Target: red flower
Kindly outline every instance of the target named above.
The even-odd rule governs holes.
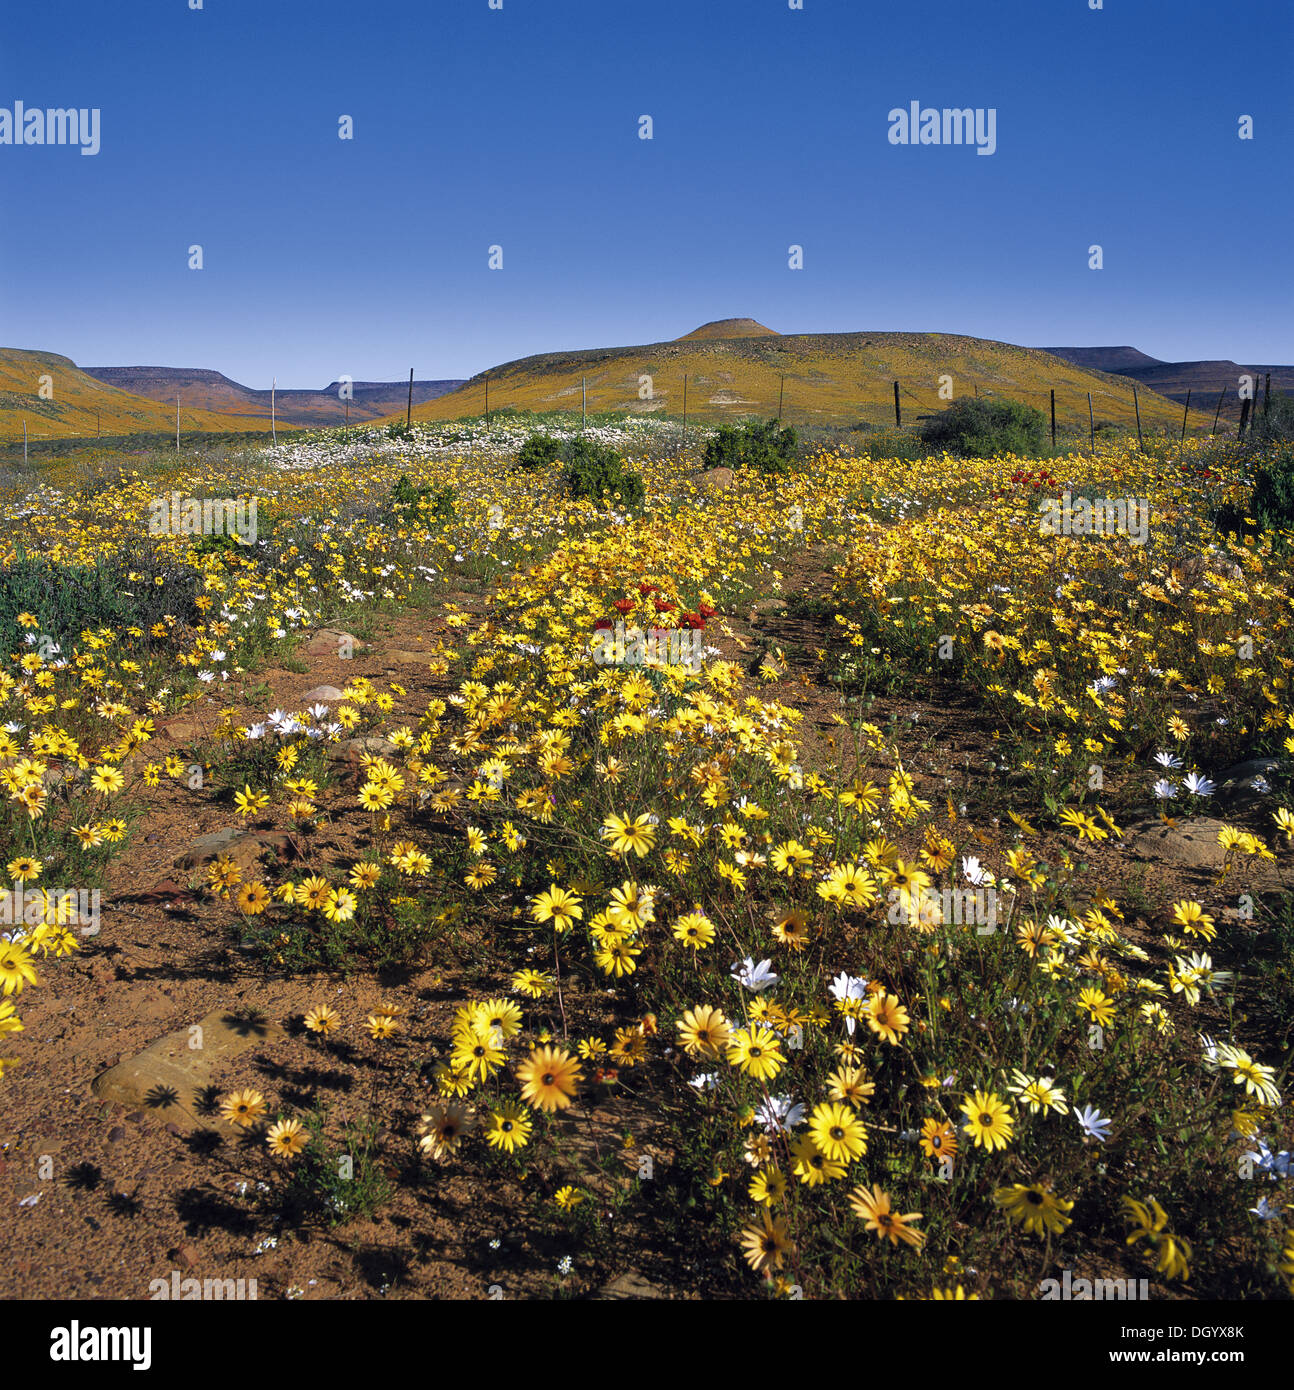
[[[638,587],[640,594],[644,596],[660,592],[660,587],[654,584],[642,583]]]
[[[659,599],[654,599],[653,602],[655,608],[658,613],[662,613],[674,610],[678,606],[670,601]]]
[[[594,631],[610,630],[613,626],[611,620],[603,618],[596,621],[594,625]]]
[[[697,613],[704,618],[709,618],[717,615],[717,610],[709,604],[703,603],[699,603],[697,609]]]
[[[615,601],[612,606],[623,615],[628,614],[634,606],[634,601],[630,599],[621,599]]]
[[[683,613],[679,619],[679,624],[680,628],[692,630],[700,630],[705,628],[707,620],[698,613]]]

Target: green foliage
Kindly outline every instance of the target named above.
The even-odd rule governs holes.
[[[422,518],[448,520],[455,515],[456,490],[449,486],[437,488],[430,485],[414,486],[407,475],[402,474],[392,487],[390,499],[392,509],[404,525],[410,525]]]
[[[247,548],[235,536],[225,532],[215,532],[198,537],[192,544],[192,553],[196,556],[206,556],[212,554],[226,555]]]
[[[610,447],[578,435],[562,444],[559,456],[565,467],[564,482],[572,498],[640,507],[644,501],[645,489],[641,475],[629,469],[620,455]]]
[[[395,421],[387,426],[385,432],[387,437],[393,440],[402,441],[412,439],[415,433],[413,426],[407,423]]]
[[[547,434],[539,432],[530,435],[523,444],[517,455],[516,461],[519,468],[528,472],[537,471],[552,464],[558,459],[561,448],[560,441]]]
[[[423,962],[432,946],[447,936],[456,913],[435,895],[425,891],[415,896],[403,892],[395,874],[386,869],[375,892],[360,895],[357,913],[347,921],[330,921],[323,913],[302,911],[287,922],[269,919],[268,914],[244,921],[242,944],[258,956],[263,967],[274,973],[298,974],[331,971],[347,974],[362,969],[401,971]],[[436,858],[435,871],[450,883],[462,873],[461,859],[448,855]],[[253,781],[247,766],[231,763],[221,771],[231,784],[237,775]]]
[[[1048,422],[1043,412],[1023,403],[1011,400],[968,397],[955,402],[939,414],[922,423],[918,432],[927,446],[967,457],[988,457],[1009,453],[1024,456],[1038,456],[1045,446]]]
[[[735,470],[748,467],[766,475],[784,475],[794,470],[798,446],[796,431],[792,427],[780,428],[776,419],[761,423],[750,423],[734,426],[722,425],[706,444],[703,461],[706,468],[725,467]]]
[[[1249,512],[1262,528],[1277,531],[1294,530],[1294,442],[1277,445],[1269,449],[1258,465],[1254,475],[1255,482]]]
[[[16,616],[28,612],[38,620],[37,637],[48,636],[69,652],[83,630],[109,627],[116,633],[134,625],[146,633],[167,613],[191,623],[200,615],[193,601],[201,588],[198,575],[192,570],[142,545],[136,552],[105,557],[92,566],[58,564],[44,555],[31,555],[20,551],[15,561],[0,572],[0,651],[15,651],[23,641],[27,629],[18,627]]]
[[[332,1227],[372,1214],[392,1196],[393,1186],[380,1161],[378,1126],[371,1120],[346,1122],[335,1142],[326,1134],[327,1112],[315,1109],[300,1118],[310,1137],[304,1149],[292,1160],[284,1186],[277,1195],[286,1213],[293,1221],[317,1221]]]

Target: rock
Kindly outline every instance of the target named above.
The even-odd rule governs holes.
[[[335,703],[343,699],[342,691],[333,685],[320,685],[304,693],[300,698],[305,704],[324,703]]]
[[[661,1287],[653,1284],[635,1271],[626,1271],[605,1284],[599,1291],[597,1297],[604,1300],[617,1301],[647,1299],[664,1299],[669,1297]]]
[[[304,653],[312,657],[345,660],[351,655],[365,650],[365,645],[352,635],[342,630],[324,628],[313,634],[304,647]]]
[[[79,783],[87,780],[88,774],[74,764],[63,764],[49,768],[43,775],[42,780],[46,788],[50,789],[61,785]]]
[[[330,761],[339,762],[345,761],[358,765],[363,754],[367,753],[375,756],[388,757],[396,752],[396,745],[386,738],[378,736],[348,739],[326,745],[326,754]]]
[[[283,1028],[267,1020],[253,1020],[228,1008],[214,1009],[195,1023],[164,1035],[135,1056],[103,1072],[92,1084],[92,1091],[98,1099],[136,1106],[144,1105],[186,1131],[210,1123],[199,1114],[200,1096],[232,1060],[251,1049],[287,1038]],[[144,1112],[138,1110],[126,1118],[144,1118]]]
[[[781,612],[787,609],[788,605],[785,599],[774,596],[758,599],[752,606],[752,611],[757,614]]]
[[[123,1126],[117,1125],[112,1128],[109,1132],[107,1138],[109,1143],[117,1143],[125,1140],[127,1132]]]
[[[196,721],[188,718],[175,718],[159,726],[158,735],[177,745],[187,746],[192,744],[202,735],[202,729]]]
[[[292,858],[295,854],[294,843],[291,835],[284,831],[259,832],[243,830],[237,826],[199,836],[188,849],[174,861],[177,868],[183,870],[196,870],[225,855],[246,872],[251,870],[267,852],[282,858]]]
[[[191,1269],[199,1263],[201,1258],[199,1250],[191,1244],[184,1243],[168,1251],[168,1256],[184,1269]]]
[[[1225,825],[1223,821],[1207,817],[1199,817],[1170,826],[1157,821],[1136,831],[1129,842],[1130,852],[1138,858],[1161,861],[1191,868],[1216,870],[1222,867],[1227,854],[1218,840],[1218,835]]]
[[[703,487],[712,491],[722,491],[731,488],[734,482],[734,475],[733,470],[721,466],[704,471],[698,475],[697,481]]]
[[[425,652],[420,652],[401,649],[395,649],[385,653],[389,660],[397,664],[423,664],[430,662],[430,655]]]
[[[1271,757],[1259,757],[1236,764],[1217,774],[1215,780],[1219,799],[1230,802],[1260,799],[1271,794],[1272,779],[1286,769],[1288,760]],[[1264,792],[1253,786],[1255,778],[1264,778],[1270,790]]]

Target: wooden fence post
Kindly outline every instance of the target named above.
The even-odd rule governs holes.
[[[893,383],[893,387],[895,414],[896,427],[901,427],[900,387],[897,378]]]
[[[1181,440],[1184,441],[1185,432],[1187,424],[1191,395],[1191,389],[1188,388],[1187,398],[1185,403],[1181,433]]]
[[[1220,413],[1220,408],[1226,393],[1227,387],[1225,383],[1219,396],[1212,429],[1211,428],[1210,435],[1215,433]]]
[[[1090,447],[1092,452],[1094,452],[1094,421],[1092,397],[1090,390],[1087,393],[1087,397],[1089,408]]]
[[[1136,413],[1136,417],[1138,434],[1138,446],[1140,450],[1144,447],[1139,409],[1139,401],[1136,386],[1133,387],[1134,401],[1134,409]]]
[[[1051,443],[1054,449],[1056,441],[1056,421],[1055,390],[1051,387],[1050,394],[1050,415]]]

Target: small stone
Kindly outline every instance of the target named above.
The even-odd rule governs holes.
[[[238,827],[229,828],[199,836],[188,849],[174,861],[176,868],[183,870],[193,870],[203,867],[224,855],[246,872],[250,871],[267,852],[278,858],[294,858],[293,838],[286,831],[270,831],[266,832],[246,831]]]
[[[722,491],[733,487],[734,477],[733,470],[720,466],[703,472],[699,475],[697,480],[703,488],[713,491]]]
[[[126,1137],[127,1132],[123,1126],[117,1125],[110,1130],[107,1137],[109,1142],[115,1143],[123,1141]]]
[[[378,736],[342,740],[334,744],[327,744],[325,751],[330,761],[339,762],[343,761],[358,764],[362,754],[367,753],[377,756],[388,757],[396,751],[396,745],[386,738]]]
[[[1249,800],[1260,800],[1270,795],[1273,780],[1288,764],[1288,760],[1270,757],[1261,757],[1248,760],[1227,768],[1216,776],[1217,795],[1221,800],[1231,803]],[[1265,793],[1253,784],[1260,777],[1269,789]]]
[[[184,1243],[168,1252],[170,1258],[185,1269],[191,1269],[199,1263],[201,1257],[198,1249],[190,1243]]]
[[[1227,853],[1217,839],[1225,823],[1206,816],[1169,826],[1158,821],[1136,832],[1130,840],[1129,847],[1132,854],[1138,858],[1161,861],[1198,869],[1221,869]]]
[[[253,1019],[227,1008],[213,1010],[195,1023],[166,1034],[139,1053],[102,1073],[91,1085],[98,1099],[148,1105],[159,1118],[172,1121],[186,1132],[209,1122],[199,1114],[201,1097],[234,1058],[257,1047],[287,1037],[282,1028],[268,1020]],[[126,1118],[143,1120],[145,1112],[137,1109]]]
[[[318,631],[309,639],[304,648],[305,654],[317,658],[331,657],[335,659],[344,660],[351,654],[359,653],[365,649],[364,644],[351,634],[344,631],[324,628]]]
[[[331,685],[319,685],[306,692],[300,697],[302,701],[308,704],[321,703],[334,703],[343,699],[342,691]]]
[[[635,1271],[626,1271],[603,1286],[598,1293],[598,1298],[613,1301],[638,1300],[656,1300],[669,1297],[661,1287],[653,1284]]]

